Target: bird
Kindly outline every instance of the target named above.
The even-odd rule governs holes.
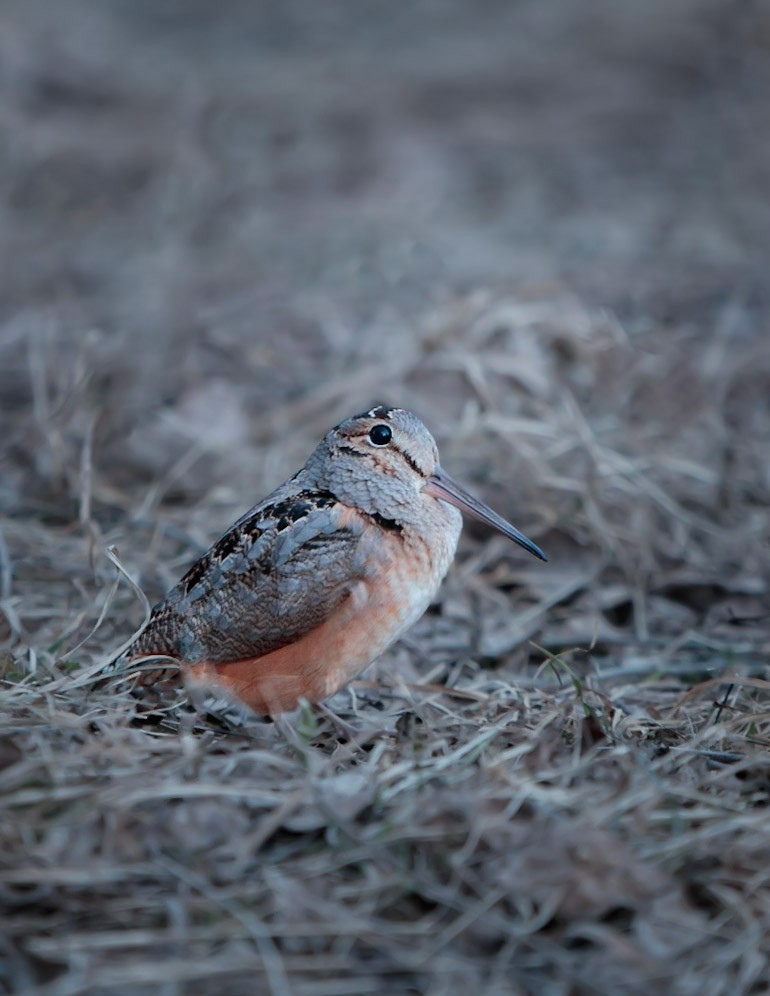
[[[326,434],[297,473],[238,519],[153,609],[146,626],[116,661],[121,662],[160,657],[174,658],[192,686],[214,692],[258,714],[272,716],[293,710],[304,700],[317,705],[353,680],[426,611],[454,559],[465,513],[492,527],[544,562],[547,558],[537,545],[453,479],[440,465],[436,441],[421,420],[407,409],[380,405],[340,422]],[[142,683],[154,683],[163,672],[146,672]]]

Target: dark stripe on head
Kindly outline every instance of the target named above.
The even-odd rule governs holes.
[[[425,475],[423,471],[411,457],[409,454],[402,449],[397,448],[398,453],[403,457],[405,461],[415,473],[424,477]]]
[[[360,418],[377,418],[387,420],[391,418],[392,414],[400,409],[383,404],[380,404],[367,411],[355,417]]]
[[[361,450],[356,449],[355,447],[344,444],[340,444],[338,448],[340,451],[356,457],[366,458],[371,455]]]
[[[407,464],[414,472],[423,477],[426,476],[424,472],[407,452],[399,446],[392,444],[390,448],[401,456]],[[371,458],[372,453],[358,450],[349,445],[341,444],[339,450],[356,457]],[[387,470],[384,466],[380,468],[382,472],[389,473],[394,473]],[[364,438],[367,434],[361,433],[357,438]]]
[[[396,520],[388,518],[376,512],[372,513],[368,515],[382,528],[388,531],[397,532],[403,532],[402,527]]]

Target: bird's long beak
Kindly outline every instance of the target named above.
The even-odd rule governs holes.
[[[468,492],[441,468],[437,466],[424,488],[426,493],[450,503],[465,513],[490,526],[515,542],[541,560],[548,561],[540,548],[485,504]]]

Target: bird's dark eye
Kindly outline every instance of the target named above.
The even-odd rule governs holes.
[[[392,431],[389,426],[382,424],[375,424],[370,430],[368,435],[371,443],[377,446],[385,446],[392,440]]]

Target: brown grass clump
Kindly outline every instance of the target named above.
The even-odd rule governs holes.
[[[267,15],[267,42],[238,4],[226,25],[211,13],[159,14],[154,5],[72,2],[68,16],[22,0],[0,15],[1,119],[18,125],[18,142],[2,166],[11,190],[1,235],[13,260],[0,328],[3,454],[0,495],[0,991],[56,996],[84,994],[523,994],[762,993],[770,986],[768,822],[770,795],[770,363],[767,293],[756,261],[770,244],[758,194],[770,155],[761,89],[763,34],[723,23],[714,4],[690,3],[687,21],[587,5],[611,36],[576,32],[565,4],[509,5],[486,28],[457,0],[440,45],[426,24],[386,58],[381,52],[392,16],[340,25],[319,13]],[[438,602],[410,634],[323,711],[302,711],[271,724],[212,701],[194,709],[183,694],[142,701],[125,675],[103,683],[99,672],[155,601],[238,514],[297,468],[331,423],[380,399],[414,408],[436,433],[445,466],[541,544],[551,559],[542,566],[471,523]],[[707,115],[719,93],[736,185],[714,163]],[[655,121],[657,155],[641,177],[635,127]],[[337,73],[357,70],[367,81],[353,94]],[[539,95],[539,117],[521,94]]]

